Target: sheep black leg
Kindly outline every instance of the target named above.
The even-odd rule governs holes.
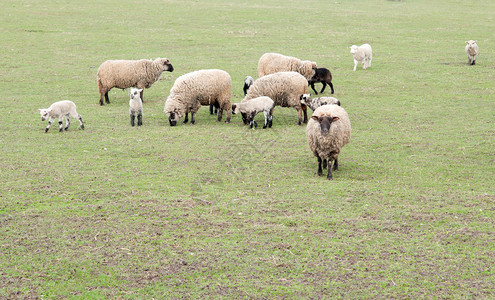
[[[332,83],[330,82],[327,84],[330,86],[331,90],[331,94],[334,94],[334,88]]]
[[[63,123],[62,119],[59,119],[59,132],[63,132]]]
[[[140,97],[143,104],[144,102],[144,98],[143,97],[144,91],[144,87],[143,89],[140,93]]]
[[[273,117],[274,116],[270,115],[268,121],[268,127],[271,128],[272,127],[272,123]]]
[[[71,121],[70,116],[71,115],[69,115],[67,116],[66,117],[66,125],[64,129],[66,132],[68,129]]]
[[[318,161],[318,170],[317,172],[318,176],[322,176],[323,171],[322,166],[322,161],[321,157],[317,157]]]
[[[185,120],[184,118],[183,124],[184,124],[188,123],[189,119],[188,117],[188,113],[185,114]]]
[[[322,81],[323,87],[320,92],[321,93],[323,93],[325,89],[327,84],[325,83],[327,82],[323,82]]]
[[[217,119],[218,122],[220,122],[222,118],[223,114],[223,110],[222,108],[218,108]]]
[[[78,121],[79,119],[81,129],[85,130],[84,129],[84,124],[81,116],[79,114],[78,117]]]
[[[195,113],[191,112],[191,124],[195,124],[195,121],[194,114]]]
[[[317,96],[318,93],[315,88],[314,85],[314,83],[311,83],[310,85],[313,90]]]
[[[111,104],[110,103],[108,95],[108,92],[109,91],[105,92],[104,97],[105,95],[105,101],[107,104]],[[101,103],[102,105],[102,102]]]
[[[327,169],[327,159],[323,159],[323,163],[322,161],[323,165],[322,166],[324,170],[326,167]]]
[[[302,105],[302,109],[304,116],[304,118],[303,123],[307,123],[308,121],[307,111],[307,107],[306,105]]]
[[[335,159],[333,166],[333,170],[336,171],[334,170],[338,170],[338,159]]]
[[[136,125],[141,126],[142,126],[142,114],[138,114],[137,118],[138,120],[138,124]]]
[[[130,114],[130,120],[131,126],[135,126],[135,118],[134,114]]]
[[[45,133],[48,132],[49,129],[53,121],[53,119],[49,119],[47,127],[45,129]]]
[[[213,109],[213,105],[210,105],[209,107],[210,115],[213,115],[214,114]]]
[[[332,162],[330,160],[328,167],[327,179],[330,180],[334,179],[333,178],[332,173],[331,169],[332,170],[331,166]]]

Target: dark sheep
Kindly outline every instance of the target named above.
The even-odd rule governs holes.
[[[315,73],[313,77],[309,80],[308,79],[308,83],[316,94],[318,94],[318,93],[315,89],[314,84],[318,82],[320,82],[323,84],[323,88],[321,89],[320,93],[323,93],[325,89],[327,84],[330,86],[331,90],[331,94],[334,94],[334,90],[332,82],[332,75],[330,71],[328,69],[324,68],[317,68]]]

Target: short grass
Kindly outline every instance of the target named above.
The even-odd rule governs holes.
[[[0,132],[0,298],[86,299],[99,298],[159,299],[164,298],[495,298],[494,170],[495,106],[495,50],[495,2],[488,0],[321,1],[223,1],[84,1],[1,1],[0,55],[1,121]],[[342,150],[339,169],[331,182],[316,175],[317,164],[307,145],[304,126],[296,126],[296,111],[276,107],[272,130],[248,130],[237,115],[230,124],[217,123],[204,107],[199,111],[196,125],[169,126],[163,111],[165,97],[177,76],[206,67],[228,70],[233,80],[232,103],[241,100],[243,77],[256,74],[257,59],[265,52],[277,52],[312,60],[333,72],[336,95],[349,113],[353,128],[351,143]],[[105,60],[152,58],[168,57],[176,68],[145,92],[144,127],[130,128],[128,116],[128,91],[111,90],[111,104],[100,107],[95,78],[98,65]],[[37,110],[64,98],[74,100],[87,125],[83,132],[74,123],[68,132],[58,133],[55,126],[45,135]],[[368,42],[374,47],[372,68],[352,72],[353,63],[347,47]],[[481,52],[476,65],[468,67],[464,41],[477,39]]]

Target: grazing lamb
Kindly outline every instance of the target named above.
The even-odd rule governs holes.
[[[308,82],[315,93],[317,96],[318,92],[315,89],[314,84],[318,82],[320,82],[323,84],[323,88],[321,89],[320,93],[323,93],[325,89],[327,84],[330,86],[331,90],[331,94],[334,94],[334,88],[332,82],[332,75],[330,71],[328,69],[324,68],[317,68],[314,75],[313,76]]]
[[[363,69],[368,69],[366,68],[371,67],[372,55],[372,49],[370,45],[368,44],[364,44],[360,46],[352,45],[350,48],[350,53],[353,54],[354,60],[354,67],[353,71],[355,71],[359,61],[362,61]]]
[[[260,57],[258,64],[258,79],[260,77],[278,72],[291,71],[297,72],[304,76],[306,80],[310,80],[313,76],[317,67],[316,62],[304,61],[294,57],[286,56],[281,54],[275,53],[265,53]]]
[[[234,114],[241,113],[244,121],[249,121],[250,128],[257,127],[257,123],[254,121],[254,117],[260,112],[264,113],[265,120],[264,124],[263,129],[270,128],[272,127],[274,101],[268,97],[263,96],[255,98],[249,100],[249,101],[238,103],[234,103],[232,106],[232,113]]]
[[[100,96],[100,105],[103,105],[103,100],[105,97],[106,104],[110,103],[108,93],[114,87],[122,89],[133,87],[140,88],[138,89],[150,88],[160,77],[163,71],[167,71],[171,72],[175,69],[167,58],[158,58],[154,60],[143,59],[139,60],[108,60],[102,63],[98,69],[97,74],[97,80]],[[141,100],[143,100],[143,93],[141,90]]]
[[[81,115],[78,114],[76,110],[76,106],[74,102],[67,100],[59,101],[54,103],[47,109],[39,109],[40,114],[41,116],[41,120],[44,121],[48,118],[48,126],[44,129],[47,133],[54,119],[57,118],[59,119],[59,130],[61,133],[64,129],[67,131],[69,127],[70,123],[70,116],[74,117],[78,119],[80,123],[81,129],[84,129],[84,126]],[[63,128],[63,120],[65,117],[66,123],[65,129]]]
[[[131,126],[135,126],[135,116],[137,115],[138,124],[136,125],[141,126],[142,124],[142,118],[143,108],[142,101],[140,97],[140,95],[142,91],[142,89],[131,88],[130,95],[129,107],[129,111],[131,122]]]
[[[169,117],[169,122],[171,126],[175,126],[180,118],[185,115],[184,123],[188,123],[188,113],[191,112],[191,124],[195,123],[194,115],[202,105],[214,105],[218,109],[217,121],[221,121],[223,110],[226,110],[226,123],[229,123],[231,118],[231,106],[230,102],[232,81],[230,76],[226,71],[215,69],[201,70],[185,74],[176,79],[165,104],[164,111]]]
[[[327,167],[327,159],[328,161],[328,170],[327,179],[332,180],[332,163],[334,160],[333,170],[338,170],[338,156],[343,146],[350,142],[351,126],[347,112],[342,107],[335,105],[325,105],[316,109],[308,123],[306,130],[306,134],[310,149],[318,160],[318,175],[321,176],[323,172],[323,169]]]
[[[319,107],[325,105],[336,105],[340,106],[341,105],[339,100],[333,97],[320,97],[312,99],[309,96],[309,94],[301,96],[301,103],[310,107],[312,111],[314,111]]]
[[[479,48],[476,42],[477,41],[471,40],[467,41],[466,40],[466,44],[465,51],[468,57],[468,64],[473,65],[475,65],[476,59],[478,55]]]
[[[254,81],[253,77],[249,76],[246,76],[245,80],[244,81],[243,92],[244,90],[244,95],[246,95],[248,90],[250,87],[254,82]]]
[[[248,91],[247,95],[245,97],[241,102],[246,102],[261,96],[268,96],[274,101],[275,105],[283,107],[294,107],[298,112],[298,125],[301,125],[303,110],[304,112],[304,123],[307,123],[307,110],[305,105],[301,104],[301,95],[308,93],[308,83],[306,78],[297,72],[278,72],[278,73],[267,75],[257,79]],[[247,125],[246,120],[245,123]]]

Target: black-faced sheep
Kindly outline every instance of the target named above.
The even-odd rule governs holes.
[[[250,128],[257,127],[257,123],[254,121],[254,117],[260,112],[264,113],[265,120],[264,124],[263,129],[270,128],[272,127],[274,101],[266,96],[256,97],[245,102],[237,103],[232,104],[232,113],[234,114],[241,113],[244,121],[246,124],[246,120],[250,124]]]
[[[360,46],[352,45],[350,48],[350,53],[353,54],[354,62],[354,67],[353,71],[356,71],[357,66],[359,61],[362,61],[363,69],[368,69],[366,68],[371,67],[372,55],[372,49],[370,45],[368,44],[364,44]]]
[[[338,170],[338,157],[342,147],[350,141],[351,127],[350,121],[347,113],[342,107],[335,105],[325,105],[316,109],[313,114],[307,125],[306,134],[310,149],[317,158],[318,162],[318,175],[321,176],[323,172],[323,169],[327,167],[328,160],[328,170],[327,179],[332,180],[332,162],[334,162],[333,166],[333,170]]]
[[[51,125],[55,118],[59,118],[59,131],[62,132],[64,128],[63,127],[63,118],[66,122],[65,130],[67,131],[69,127],[70,123],[70,116],[74,117],[78,119],[80,123],[81,129],[84,129],[84,126],[81,115],[78,114],[76,110],[76,106],[74,102],[68,100],[59,101],[54,103],[47,109],[39,109],[40,114],[41,116],[41,120],[44,121],[49,118],[48,125],[45,129],[47,133]]]
[[[243,92],[244,90],[244,95],[246,95],[248,90],[250,87],[254,82],[254,81],[253,77],[249,76],[246,76],[245,80],[244,81]]]
[[[467,41],[466,40],[466,44],[465,51],[468,57],[468,64],[472,65],[476,65],[475,64],[478,54],[479,48],[476,42],[477,41],[471,40]]]
[[[340,106],[341,104],[339,100],[333,97],[320,97],[311,99],[308,93],[307,95],[303,95],[301,98],[301,103],[306,105],[310,107],[312,111],[314,111],[319,107],[325,105],[336,105]]]
[[[267,75],[275,73],[280,72],[292,71],[297,72],[304,76],[306,80],[310,80],[315,73],[317,66],[316,62],[304,61],[294,57],[286,56],[281,54],[275,53],[265,53],[260,57],[258,64],[258,78]]]
[[[267,75],[257,79],[250,88],[246,96],[241,102],[251,101],[249,100],[255,98],[262,96],[268,96],[273,100],[276,106],[287,107],[294,107],[298,112],[298,125],[301,125],[303,110],[304,112],[304,122],[307,123],[307,109],[305,105],[301,104],[301,96],[308,93],[308,83],[306,78],[297,72],[280,72],[268,75]]]
[[[177,78],[165,103],[164,112],[168,115],[170,125],[175,126],[180,117],[185,116],[184,124],[188,122],[188,113],[191,112],[191,124],[195,123],[194,115],[202,105],[213,105],[218,108],[217,121],[221,121],[223,110],[226,110],[226,122],[229,123],[231,118],[231,106],[230,102],[232,81],[230,76],[226,71],[215,69],[201,70],[185,74]]]
[[[323,88],[321,89],[320,93],[323,93],[325,89],[327,84],[330,86],[331,90],[331,94],[334,94],[334,88],[332,82],[332,75],[330,71],[328,69],[324,68],[317,68],[314,75],[313,76],[308,82],[315,93],[315,94],[319,94],[318,93],[315,89],[314,84],[320,82],[323,84]]]
[[[130,118],[131,122],[131,126],[135,126],[135,118],[137,114],[137,118],[138,122],[137,125],[140,126],[142,125],[142,118],[143,108],[142,101],[140,97],[140,95],[142,91],[142,89],[131,88],[130,94],[129,109]]]
[[[153,83],[157,81],[161,75],[163,71],[167,71],[171,72],[175,69],[167,58],[158,58],[154,60],[143,59],[139,60],[108,60],[102,63],[98,69],[97,74],[97,80],[100,96],[100,105],[104,105],[103,100],[105,97],[106,104],[110,103],[108,93],[114,87],[122,89],[126,89],[132,87],[143,89],[151,87]],[[143,94],[142,90],[140,96],[143,101]]]

